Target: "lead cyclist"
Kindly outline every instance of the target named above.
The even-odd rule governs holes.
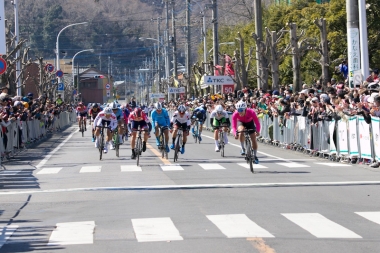
[[[219,131],[223,131],[225,133],[224,136],[224,143],[228,145],[228,139],[227,132],[229,125],[230,127],[230,122],[228,114],[224,109],[222,105],[217,105],[215,109],[211,112],[210,119],[210,123],[214,131],[215,149],[216,153],[220,151],[219,146],[219,139],[218,141],[219,135]]]

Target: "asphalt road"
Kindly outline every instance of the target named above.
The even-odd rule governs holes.
[[[173,150],[169,155],[169,161],[159,158],[153,137],[149,141],[148,150],[143,154],[140,167],[136,167],[136,161],[130,159],[131,152],[129,143],[122,145],[119,159],[111,149],[101,162],[88,131],[82,138],[76,125],[23,153],[4,165],[5,170],[0,172],[0,252],[163,252],[254,252],[265,253],[282,252],[286,253],[325,252],[379,252],[380,240],[380,197],[378,193],[380,178],[379,170],[361,166],[335,163],[259,143],[259,163],[252,175],[240,154],[238,142],[230,139],[231,143],[226,146],[226,158],[215,152],[211,132],[204,132],[202,144],[195,144],[191,137],[186,145],[186,154],[180,155],[178,163],[173,163]]]

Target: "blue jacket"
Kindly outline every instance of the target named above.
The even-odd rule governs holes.
[[[154,128],[156,123],[158,123],[159,126],[169,126],[170,124],[170,119],[167,110],[163,108],[160,114],[155,110],[154,109],[151,115],[152,121],[152,125]]]

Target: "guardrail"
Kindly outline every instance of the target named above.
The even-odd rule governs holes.
[[[332,161],[336,161],[356,163],[361,159],[367,159],[368,163],[375,162],[380,162],[380,119],[377,117],[371,117],[371,123],[367,124],[362,116],[346,116],[338,121],[320,121],[316,124],[312,124],[310,120],[302,116],[291,116],[287,118],[279,116],[277,117],[271,117],[265,114],[259,114],[258,116],[261,126],[261,132],[258,138],[259,142],[268,144],[291,150],[302,152],[310,155],[328,159]],[[210,123],[209,113],[207,113],[207,118],[203,126],[208,130],[212,130]],[[173,111],[169,111],[169,116],[172,117]],[[229,115],[231,121],[232,114]]]
[[[24,150],[27,144],[30,144],[43,139],[45,137],[46,137],[49,130],[48,127],[52,129],[61,129],[75,122],[76,122],[76,114],[73,110],[73,112],[62,112],[58,115],[53,118],[49,121],[46,119],[41,120],[35,119],[26,121],[22,121],[18,119],[12,122],[1,122],[2,131],[0,131],[0,138],[4,141],[0,141],[0,145],[1,161],[5,158],[9,158]]]

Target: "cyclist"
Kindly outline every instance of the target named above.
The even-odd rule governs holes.
[[[145,113],[138,107],[136,107],[133,112],[129,115],[129,121],[131,126],[132,134],[131,142],[132,152],[131,159],[136,159],[135,146],[136,137],[138,128],[140,127],[140,129],[145,131],[144,133],[144,137],[142,151],[145,152],[146,150],[146,143],[148,139],[148,130],[147,132],[148,124],[148,119]]]
[[[210,124],[212,127],[214,131],[215,149],[216,152],[219,152],[219,142],[218,140],[219,136],[219,132],[221,125],[225,125],[230,126],[230,120],[227,111],[225,111],[222,105],[217,105],[215,109],[211,112],[210,119]],[[223,127],[224,135],[224,143],[228,145],[227,127]]]
[[[117,127],[117,121],[115,113],[114,115],[111,108],[107,107],[97,115],[94,121],[94,127],[96,127],[95,134],[96,137],[95,146],[97,148],[99,144],[99,137],[101,128],[104,124],[107,128],[106,143],[104,147],[104,153],[108,153],[108,148],[109,142],[112,138],[112,133]]]
[[[124,122],[124,129],[125,141],[128,141],[128,132],[129,134],[128,125],[128,118],[130,114],[130,111],[127,106],[129,105],[126,105],[123,109],[122,107],[123,112]]]
[[[98,104],[96,102],[89,111],[90,116],[92,121],[94,122],[95,119],[101,110],[100,109]],[[95,142],[95,136],[94,132],[95,134],[94,128],[92,128],[92,142]]]
[[[183,105],[179,105],[177,110],[173,115],[170,124],[170,128],[172,129],[174,124],[174,131],[172,135],[172,144],[169,149],[174,149],[175,145],[175,140],[177,136],[178,128],[182,128],[183,130],[183,144],[180,150],[181,154],[184,154],[185,150],[185,145],[187,140],[187,136],[189,133],[191,122],[189,113],[186,111],[186,107]]]
[[[117,119],[118,125],[119,143],[120,144],[124,143],[123,142],[123,133],[124,129],[123,125],[124,121],[123,112],[119,107],[118,103],[117,102],[113,102],[109,104],[109,107],[113,109],[112,110],[115,115]],[[111,149],[115,149],[114,144],[113,146],[112,144]]]
[[[76,108],[78,120],[79,120],[79,128],[81,132],[81,125],[83,119],[84,121],[84,125],[85,131],[87,130],[86,127],[87,110],[86,106],[85,105],[81,102],[77,105],[79,106]]]
[[[197,118],[198,119],[199,125],[198,129],[199,133],[198,140],[199,138],[199,142],[202,141],[201,135],[202,131],[203,124],[207,117],[206,114],[206,106],[204,105],[202,105],[194,109],[191,117],[192,121],[192,126]],[[194,129],[194,125],[192,128],[192,134],[195,135]]]
[[[152,112],[151,116],[152,120],[152,127],[153,127],[156,138],[156,142],[157,146],[161,145],[159,138],[159,130],[158,132],[159,127],[162,127],[164,132],[166,147],[165,145],[166,152],[170,153],[169,152],[170,150],[168,146],[169,136],[168,132],[168,128],[170,124],[170,121],[169,116],[167,110],[163,108],[162,104],[158,102],[158,103],[154,104],[156,109]]]
[[[255,162],[257,165],[259,162],[257,156],[257,150],[258,146],[256,138],[259,134],[260,130],[260,123],[256,114],[254,110],[247,107],[246,103],[240,100],[236,105],[236,110],[232,116],[232,129],[235,134],[235,139],[239,139],[241,143],[241,155],[245,155],[244,137],[244,133],[236,133],[246,130],[244,129],[248,129],[250,135]]]

